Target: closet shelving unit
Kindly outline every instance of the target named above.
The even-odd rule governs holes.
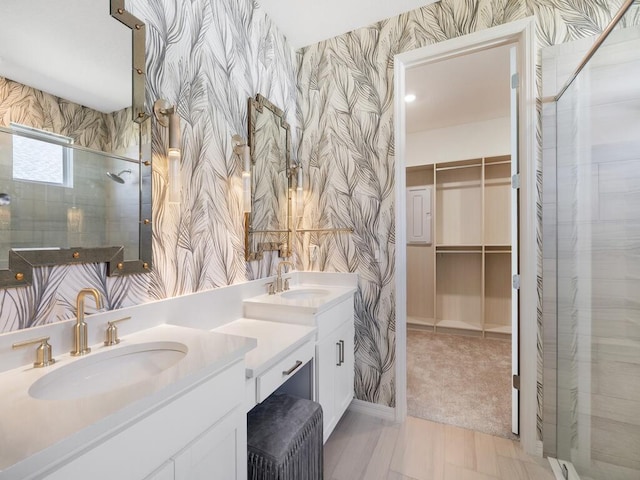
[[[511,204],[511,165],[510,156],[499,156],[433,164],[434,203],[433,214],[433,237],[435,241],[433,250],[433,295],[432,318],[409,318],[413,322],[438,329],[461,329],[483,335],[506,335],[511,333]]]

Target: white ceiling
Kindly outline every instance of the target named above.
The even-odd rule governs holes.
[[[438,0],[263,0],[257,0],[285,36],[292,47],[298,49],[374,23],[429,4],[434,3]]]
[[[110,16],[109,0],[1,0],[0,5],[0,76],[19,82],[105,113],[116,111],[131,105],[131,30]]]
[[[406,92],[416,93],[417,99],[413,104],[407,104],[407,132],[413,132],[475,122],[509,116],[509,55],[507,46],[426,65],[409,70],[406,77]],[[334,0],[259,0],[260,4],[294,48],[303,47],[435,2],[434,0]]]
[[[406,104],[406,128],[409,133],[510,116],[510,93],[509,45],[466,55],[409,69],[406,74],[406,92],[416,94],[416,102]]]

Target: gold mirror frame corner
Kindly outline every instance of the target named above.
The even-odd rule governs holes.
[[[152,243],[151,205],[147,202],[140,204],[139,253],[140,259],[124,261],[124,248],[120,246],[105,247],[23,250],[9,250],[8,270],[0,270],[0,288],[26,287],[33,283],[33,269],[39,267],[88,263],[106,263],[107,276],[117,276],[150,272],[152,265]],[[147,177],[149,192],[148,198],[151,199],[151,161],[143,161],[142,155],[143,135],[143,125],[150,117],[145,107],[146,69],[146,35],[144,23],[125,9],[124,0],[110,0],[110,10],[111,16],[132,30],[132,121],[141,125],[139,133],[139,161],[141,167],[149,167],[147,172],[141,173],[141,177]]]

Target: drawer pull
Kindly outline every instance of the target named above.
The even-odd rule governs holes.
[[[336,342],[337,352],[337,361],[336,366],[341,366],[341,356],[342,358],[341,351],[341,346],[340,342]]]
[[[283,375],[286,376],[290,375],[293,372],[303,364],[303,362],[299,360],[291,367],[291,368],[282,372]]]
[[[341,340],[339,341],[340,345],[340,364],[343,364],[344,362],[344,344],[345,346],[344,340]]]

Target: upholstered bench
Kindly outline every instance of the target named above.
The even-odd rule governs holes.
[[[323,423],[321,406],[315,402],[285,394],[273,394],[255,407],[248,413],[248,480],[323,480]]]

